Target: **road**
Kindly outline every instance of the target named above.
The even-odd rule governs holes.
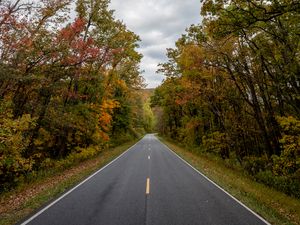
[[[186,163],[172,152],[153,135],[149,134],[113,162],[61,197],[22,223],[33,225],[262,225],[268,223],[250,211]]]

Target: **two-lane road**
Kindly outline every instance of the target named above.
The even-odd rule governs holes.
[[[195,170],[174,154],[153,135],[146,135],[145,137],[116,160],[58,199],[21,224],[40,225],[262,225],[267,223],[247,209]]]

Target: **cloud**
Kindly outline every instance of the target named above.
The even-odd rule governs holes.
[[[184,33],[185,29],[192,24],[196,24],[200,22],[200,0],[194,0],[189,1],[181,0],[111,0],[110,8],[115,10],[115,17],[123,21],[129,29],[139,35],[141,39],[140,47],[139,51],[144,55],[141,65],[141,69],[145,71],[143,75],[149,87],[153,88],[159,85],[164,78],[162,74],[156,74],[157,66],[160,63],[166,61],[166,49],[173,47],[176,40]]]

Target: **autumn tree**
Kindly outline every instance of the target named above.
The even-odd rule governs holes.
[[[134,106],[140,97],[136,91],[144,86],[139,67],[141,56],[136,50],[138,46],[139,37],[127,29],[123,23],[115,19],[112,11],[108,9],[109,0],[76,0],[76,16],[72,22],[69,18],[69,14],[73,9],[71,0],[57,1],[47,0],[24,4],[23,1],[1,1],[0,8],[0,114],[1,121],[0,126],[0,170],[1,189],[7,187],[33,171],[54,166],[60,162],[70,163],[96,155],[116,139],[122,130],[131,130],[123,141],[136,137],[145,131],[137,128],[137,122],[132,119],[134,113],[144,113],[134,111]]]
[[[298,1],[222,1],[204,0],[201,12],[203,19],[203,23],[198,25],[192,25],[187,31],[176,43],[176,48],[167,50],[168,62],[161,64],[160,71],[166,75],[166,79],[160,87],[155,91],[155,95],[152,99],[152,105],[162,106],[164,124],[162,133],[203,151],[219,154],[223,158],[236,158],[244,169],[265,183],[269,182],[269,174],[279,175],[278,170],[286,171],[284,163],[293,165],[289,174],[285,173],[282,177],[277,177],[292,185],[286,188],[280,186],[281,182],[269,184],[290,194],[297,195],[295,191],[300,185],[297,181],[300,167],[295,162],[299,159],[299,151],[292,147],[287,139],[287,127],[292,130],[297,130],[297,122],[299,118],[299,21],[299,12],[300,6]],[[299,137],[299,133],[294,132],[290,140]]]

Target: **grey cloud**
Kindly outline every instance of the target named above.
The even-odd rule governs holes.
[[[200,22],[200,0],[188,0],[190,1],[182,0],[111,0],[111,9],[115,9],[115,16],[126,24],[128,28],[140,36],[142,40],[139,51],[144,55],[141,65],[141,69],[145,71],[144,76],[149,87],[157,87],[164,78],[161,74],[156,74],[158,64],[162,62],[166,61],[166,48],[174,47],[175,42],[184,32],[186,28],[193,24]]]
[[[148,56],[152,58],[160,60],[165,58],[165,56],[161,51],[160,49],[149,49],[147,50],[143,50],[142,52],[143,54]]]

